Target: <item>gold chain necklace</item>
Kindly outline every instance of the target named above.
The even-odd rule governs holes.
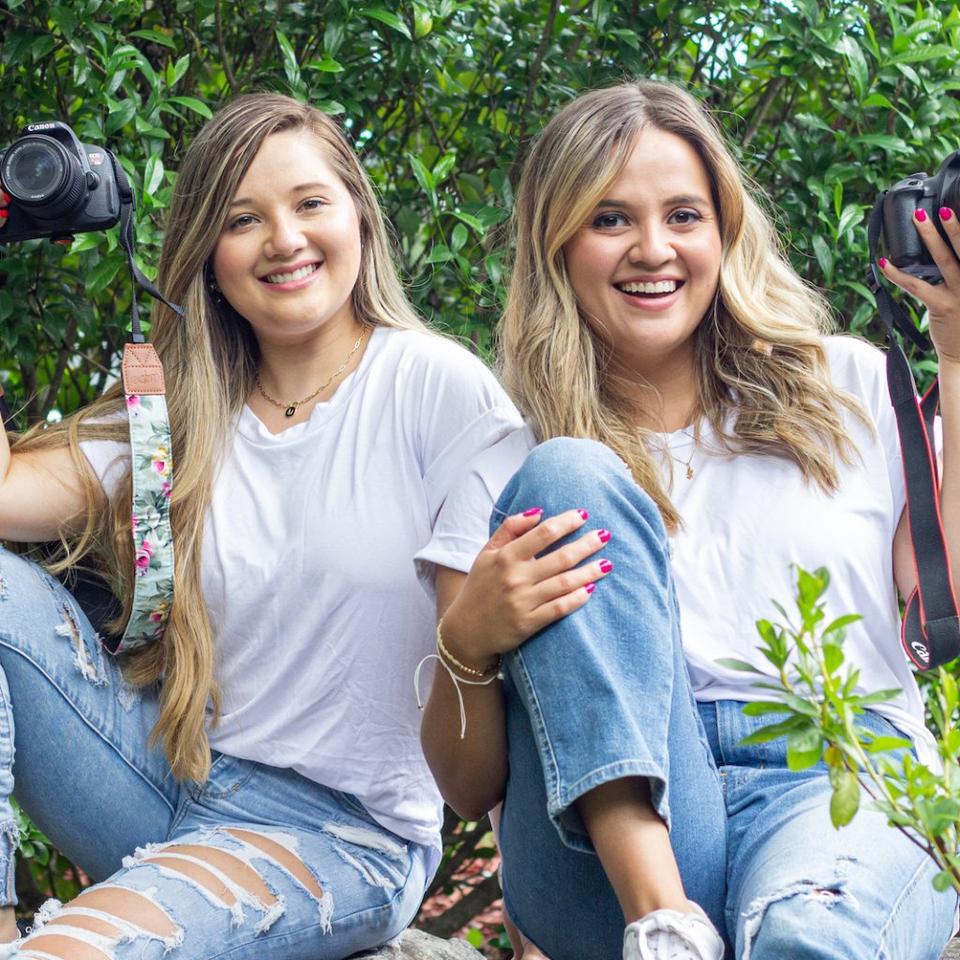
[[[687,460],[684,460],[671,451],[670,452],[671,458],[685,467],[686,472],[685,474],[688,481],[694,478],[695,472],[692,466],[692,461],[697,449],[698,442],[696,437],[692,436],[683,429],[679,432],[684,436],[693,441],[693,447]]]
[[[299,406],[308,403],[315,398],[343,373],[352,358],[359,348],[369,328],[364,327],[347,356],[334,373],[309,396],[301,400],[289,403],[279,401],[269,395],[263,388],[259,371],[255,375],[255,384],[262,397],[274,406],[284,409],[286,417],[290,418],[294,416]]]

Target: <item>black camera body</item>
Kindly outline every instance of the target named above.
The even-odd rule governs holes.
[[[82,144],[69,126],[58,121],[28,124],[11,146],[0,152],[0,186],[11,198],[6,226],[0,232],[0,244],[47,237],[56,238],[109,228],[120,221],[121,205],[114,159],[106,148]]]
[[[922,172],[913,174],[899,181],[884,194],[882,208],[882,234],[885,251],[894,265],[908,273],[929,281],[941,280],[941,274],[922,241],[914,224],[914,210],[923,209],[949,246],[938,212],[941,207],[951,208],[955,216],[960,216],[960,149],[945,159],[936,175],[931,177]]]

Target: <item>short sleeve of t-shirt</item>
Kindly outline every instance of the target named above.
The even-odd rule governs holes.
[[[81,442],[80,448],[100,482],[108,499],[113,499],[117,492],[130,463],[130,449],[129,444],[108,440],[87,440]]]
[[[435,524],[432,538],[415,556],[420,582],[429,583],[435,564],[464,572],[469,571],[477,555],[489,538],[489,525],[492,509],[501,492],[537,442],[531,427],[523,426],[514,430],[476,456],[464,475],[448,494]]]
[[[417,447],[422,457],[422,472],[430,516],[437,518],[449,493],[463,478],[465,464],[522,424],[520,415],[491,371],[480,359],[446,339],[435,336],[423,349],[411,354],[409,362],[421,366],[407,382],[417,384],[418,392],[410,398],[416,405],[413,418],[419,432]]]
[[[890,398],[886,372],[886,355],[873,345],[849,336],[829,337],[826,342],[830,361],[831,373],[834,382],[840,383],[861,402],[876,429],[885,454],[889,482],[895,508],[895,516],[899,516],[905,506],[905,487],[899,434],[894,410]],[[935,422],[933,442],[937,453],[942,449],[942,424],[939,416]]]

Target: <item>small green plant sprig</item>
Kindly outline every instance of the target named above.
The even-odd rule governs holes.
[[[960,857],[957,852],[960,817],[960,731],[957,727],[958,685],[953,675],[941,667],[927,694],[932,727],[943,769],[935,772],[914,757],[909,740],[890,736],[876,736],[857,722],[866,709],[897,697],[900,689],[887,689],[865,694],[857,692],[861,670],[846,661],[843,646],[848,626],[862,618],[854,613],[826,622],[824,596],[830,583],[825,567],[810,573],[794,565],[799,622],[795,624],[782,606],[773,602],[784,622],[756,621],[762,643],[757,648],[776,671],[776,679],[746,661],[728,658],[718,660],[722,665],[763,677],[753,685],[771,691],[771,699],[747,703],[743,712],[750,716],[782,717],[745,738],[743,744],[763,743],[786,736],[788,769],[800,771],[825,761],[832,788],[830,815],[836,829],[848,824],[859,810],[863,789],[890,823],[929,855],[941,871],[933,879],[938,891],[952,887],[960,893]]]

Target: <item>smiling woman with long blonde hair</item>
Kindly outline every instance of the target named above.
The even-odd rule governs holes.
[[[528,425],[481,455],[445,505],[434,536],[457,537],[466,515],[493,510],[492,528],[521,508],[538,508],[546,527],[573,507],[589,517],[580,539],[603,545],[595,560],[564,540],[555,551],[523,555],[512,545],[484,549],[467,578],[442,570],[437,583],[450,599],[441,627],[445,647],[463,677],[502,668],[503,682],[465,692],[466,741],[456,739],[456,702],[437,684],[425,717],[422,742],[447,802],[472,819],[501,802],[504,901],[521,932],[550,960],[713,960],[826,960],[830,958],[935,960],[952,931],[957,897],[933,889],[933,861],[871,810],[840,832],[829,819],[830,781],[824,764],[796,772],[787,765],[785,738],[758,745],[747,739],[769,719],[743,707],[768,696],[754,681],[778,675],[757,650],[755,621],[793,603],[793,565],[831,570],[827,617],[859,612],[843,650],[859,671],[858,692],[903,691],[857,718],[869,736],[905,736],[923,759],[937,763],[919,692],[900,647],[897,595],[908,596],[914,585],[898,439],[880,351],[852,337],[831,336],[824,299],[799,279],[782,254],[776,232],[710,117],[689,93],[672,84],[640,81],[582,95],[548,123],[525,163],[514,214],[516,249],[502,332],[502,370]],[[939,213],[953,250],[922,215],[915,225],[947,281],[935,288],[884,263],[886,275],[926,304],[940,362],[944,436],[944,516],[955,570],[960,570],[960,476],[949,452],[960,442],[960,235],[953,210]],[[549,569],[568,591],[564,617],[551,624],[542,615],[557,604],[542,582]],[[751,663],[752,675],[723,665],[730,659]]]
[[[55,570],[94,564],[107,576],[123,608],[116,629],[131,615],[134,581],[160,560],[152,545],[133,553],[131,478],[160,471],[157,496],[168,498],[174,557],[168,624],[162,640],[117,660],[106,655],[96,632],[73,597],[41,567],[0,547],[0,939],[13,940],[15,824],[11,792],[57,846],[98,883],[67,905],[46,904],[29,934],[0,955],[126,960],[155,951],[187,960],[230,957],[337,960],[395,937],[413,918],[440,856],[441,802],[423,758],[410,676],[434,642],[435,611],[416,574],[412,556],[426,542],[446,493],[470,459],[520,422],[491,373],[463,348],[429,331],[411,309],[398,282],[374,193],[352,148],[336,125],[318,110],[278,94],[242,96],[222,109],[193,140],[179,171],[157,277],[164,296],[185,306],[185,317],[160,304],[153,315],[153,343],[165,369],[172,444],[132,458],[125,408],[144,416],[141,402],[118,387],[64,423],[0,442],[0,538],[25,543],[62,537],[65,552]]]

